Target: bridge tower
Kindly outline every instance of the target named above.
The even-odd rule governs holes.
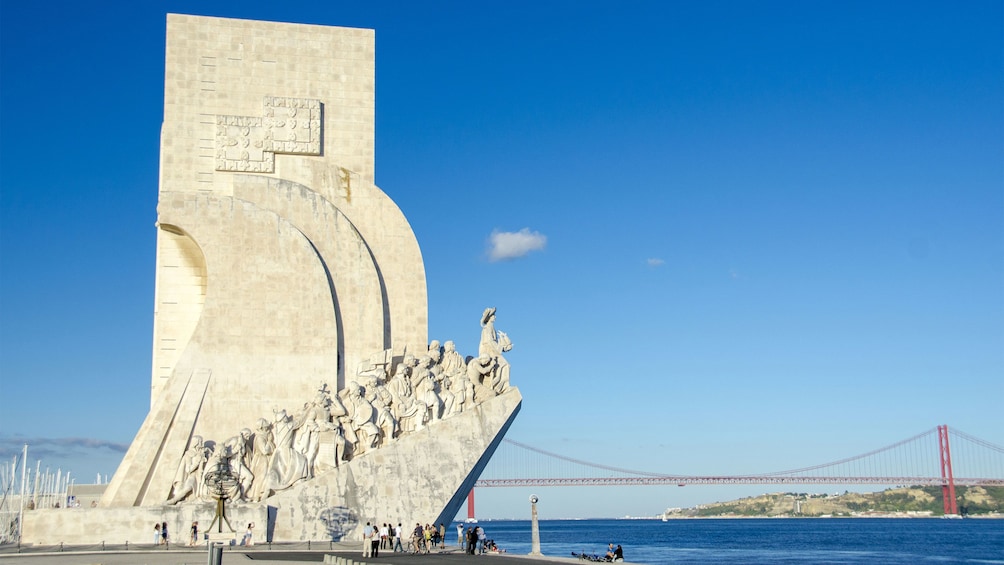
[[[940,425],[938,428],[939,452],[942,483],[943,501],[944,515],[958,515],[954,478],[952,468],[948,429],[948,425]]]

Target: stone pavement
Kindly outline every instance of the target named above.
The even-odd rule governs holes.
[[[363,559],[357,543],[339,543],[324,544],[324,549],[306,549],[297,544],[292,548],[281,545],[256,545],[252,547],[225,547],[221,565],[300,565],[304,563],[323,563],[325,555],[336,555],[353,560],[354,565],[462,565],[552,565],[556,563],[580,563],[572,558],[520,555],[507,553],[470,556],[455,548],[418,555],[401,553],[381,552],[379,557]],[[0,565],[207,565],[209,561],[208,549],[203,548],[173,547],[169,550],[155,549],[92,551],[34,551],[30,548],[24,548],[20,554],[15,548],[0,548]]]

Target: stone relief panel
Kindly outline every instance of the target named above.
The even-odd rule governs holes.
[[[263,116],[248,116],[216,115],[216,171],[274,173],[274,157],[276,153],[302,155],[321,155],[321,104],[319,100],[269,96],[263,99]]]
[[[186,451],[181,457],[167,504],[219,498],[222,491],[210,489],[210,483],[225,477],[229,486],[223,496],[235,502],[259,502],[272,495],[337,467],[342,463],[376,450],[402,436],[442,422],[509,390],[509,364],[501,355],[511,350],[512,344],[507,335],[494,327],[495,308],[484,310],[481,320],[482,332],[478,356],[461,357],[451,340],[442,345],[435,339],[419,357],[405,353],[397,356],[390,350],[378,352],[357,367],[356,376],[335,394],[322,382],[314,396],[295,411],[276,407],[270,418],[261,417],[221,443],[193,435]]]

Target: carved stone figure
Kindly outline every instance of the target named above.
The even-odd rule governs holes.
[[[253,473],[250,468],[253,447],[251,430],[245,427],[238,435],[227,440],[224,444],[224,448],[229,454],[229,465],[233,476],[237,479],[239,488],[238,496],[230,496],[231,499],[245,500],[250,492],[254,477]]]
[[[442,357],[442,351],[440,343],[438,340],[431,340],[428,350],[428,354],[433,364],[437,365],[440,364]]]
[[[444,351],[442,356],[441,365],[445,374],[451,377],[466,371],[466,364],[461,354],[456,351],[454,342],[451,340],[444,343]]]
[[[398,421],[401,432],[405,433],[421,429],[423,425],[422,419],[424,406],[416,402],[407,364],[401,363],[397,367],[393,376],[389,382],[387,388],[390,392],[392,397],[391,409],[393,414]]]
[[[261,501],[265,494],[266,476],[270,466],[271,457],[275,450],[275,445],[271,429],[271,424],[264,418],[259,418],[254,436],[251,462],[250,467],[253,478],[250,492],[247,496],[248,499],[256,502]]]
[[[250,439],[250,430],[244,429],[239,436],[232,437],[216,447],[206,467],[207,471],[203,478],[204,483],[207,476],[214,472],[218,474],[224,468],[230,479],[218,483],[219,491],[214,494],[223,496],[227,499],[236,501],[245,499],[245,493],[249,491],[253,477],[250,469],[243,463],[247,448],[247,443]]]
[[[191,437],[190,446],[182,458],[173,483],[171,497],[167,500],[167,504],[174,505],[190,496],[198,499],[201,483],[201,479],[208,458],[207,449],[203,444],[203,437],[195,435]]]
[[[504,332],[496,330],[494,324],[497,310],[493,307],[485,309],[482,315],[481,322],[482,331],[479,347],[479,356],[486,354],[496,362],[496,374],[493,378],[493,388],[499,393],[503,392],[509,388],[509,365],[501,353],[511,351],[512,343]]]
[[[298,426],[294,419],[283,410],[276,410],[273,425],[273,434],[275,442],[275,450],[268,475],[266,490],[278,491],[283,490],[308,477],[307,458],[294,448],[294,434]]]
[[[332,418],[329,408],[331,401],[326,385],[322,385],[312,402],[308,403],[301,418],[301,424],[296,433],[295,446],[296,450],[303,454],[306,460],[307,468],[307,477],[310,478],[314,476],[316,460],[319,449],[319,439],[322,432],[335,430],[337,426],[332,423]]]
[[[493,375],[497,375],[497,365],[496,360],[491,357],[486,353],[482,353],[479,357],[470,359],[467,364],[467,376],[473,387],[473,403],[480,403],[496,395],[492,382]]]
[[[365,397],[374,407],[376,411],[376,425],[381,429],[381,436],[383,440],[391,440],[398,436],[399,430],[398,423],[390,408],[393,400],[391,392],[382,384],[382,380],[376,377],[371,377],[366,381],[365,392]]]
[[[452,413],[457,414],[462,413],[468,406],[469,404],[473,404],[474,392],[473,386],[466,374],[466,367],[465,370],[454,374],[450,378],[450,389],[454,396],[453,408]]]
[[[357,436],[357,440],[353,446],[353,454],[360,454],[366,450],[365,440],[369,441],[368,448],[375,448],[381,440],[380,428],[376,424],[376,411],[374,407],[363,395],[364,389],[353,380],[346,387],[347,394],[345,403],[351,427]]]
[[[439,385],[432,371],[424,371],[425,376],[415,386],[415,390],[416,400],[425,407],[422,418],[424,423],[430,423],[441,419],[443,408],[443,402],[439,395]]]
[[[432,359],[427,355],[414,360],[413,366],[410,367],[410,372],[412,387],[416,389],[419,387],[420,383],[429,378],[431,374]]]

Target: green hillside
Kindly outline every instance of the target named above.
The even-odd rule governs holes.
[[[882,515],[925,516],[940,516],[944,514],[941,487],[937,486],[891,488],[885,491],[870,493],[846,493],[839,495],[796,493],[774,493],[725,502],[699,505],[691,508],[667,510],[666,517],[769,517],[792,516],[806,517]],[[960,514],[974,516],[1004,515],[1004,487],[970,487],[960,486],[956,488],[957,503]]]

